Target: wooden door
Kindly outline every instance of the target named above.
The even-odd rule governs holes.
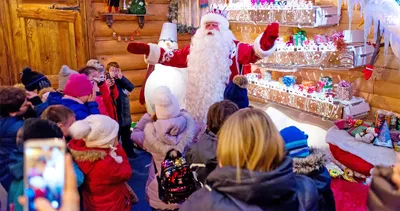
[[[87,39],[85,17],[84,0],[20,0],[8,0],[6,4],[8,11],[8,15],[10,32],[7,36],[12,36],[8,44],[10,48],[7,53],[13,58],[14,65],[9,65],[9,74],[11,77],[10,83],[16,83],[19,79],[19,73],[25,67],[29,67],[48,76],[52,82],[53,87],[56,87],[58,82],[57,78],[61,65],[67,65],[76,70],[85,64],[88,58]],[[49,8],[52,2],[57,2],[57,9],[53,8]]]

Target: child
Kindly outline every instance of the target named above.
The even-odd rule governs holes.
[[[61,93],[55,92],[50,93],[47,101],[40,106],[40,110],[37,110],[38,115],[41,115],[46,108],[51,105],[63,105],[67,107],[73,111],[77,120],[81,120],[92,114],[99,114],[98,104],[95,101],[95,95],[92,84],[89,80],[86,75],[77,74],[71,76],[66,85],[64,91],[64,96],[61,95]]]
[[[238,75],[233,78],[233,79],[227,86],[225,89],[224,94],[224,99],[229,100],[230,100],[236,104],[241,109],[249,107],[249,101],[247,91],[248,81],[246,77],[242,75]]]
[[[0,182],[7,192],[13,178],[9,171],[9,166],[11,163],[10,154],[17,150],[16,140],[18,131],[24,124],[24,115],[27,111],[30,105],[30,101],[28,103],[25,91],[21,89],[12,87],[0,87],[0,167]]]
[[[21,142],[15,143],[18,144],[18,150],[10,155],[13,161],[11,166],[10,164],[10,171],[13,175],[15,179],[11,182],[10,190],[8,196],[8,201],[9,207],[14,207],[14,211],[22,211],[23,207],[18,203],[18,198],[24,194],[24,175],[23,144],[27,140],[32,139],[55,138],[62,138],[63,136],[62,132],[55,123],[45,120],[33,118],[26,120],[23,126],[19,132]]]
[[[118,123],[109,117],[104,115],[91,115],[85,119],[74,123],[70,128],[70,132],[73,138],[69,143],[68,146],[74,159],[84,174],[85,180],[82,192],[84,202],[84,210],[110,210],[126,211],[131,210],[132,202],[131,190],[126,182],[129,180],[132,174],[132,170],[125,153],[118,143]]]
[[[37,96],[38,92],[44,88],[51,87],[51,83],[50,82],[46,76],[38,72],[32,71],[32,69],[30,68],[24,68],[22,72],[21,81],[24,85],[26,90],[27,90],[27,96],[29,101],[35,106],[41,104],[42,102],[38,95]]]
[[[133,150],[134,146],[130,139],[131,131],[130,132],[132,120],[131,117],[130,104],[129,93],[133,91],[134,85],[124,76],[123,76],[119,65],[115,62],[110,62],[107,66],[106,70],[110,73],[110,76],[114,79],[115,83],[115,87],[118,91],[118,96],[113,93],[113,98],[115,101],[117,110],[118,120],[120,127],[119,135],[122,142],[123,147],[128,156],[128,157],[132,158],[136,157],[136,156]]]
[[[303,176],[294,174],[292,168],[292,159],[285,156],[284,149],[284,142],[271,119],[265,112],[259,109],[246,108],[238,111],[228,118],[219,132],[217,152],[218,166],[207,178],[207,184],[204,188],[200,189],[191,195],[180,208],[181,211],[196,210],[211,211],[230,210],[228,211],[251,210],[317,210],[318,200],[318,195],[316,187],[314,183],[310,178]]]
[[[103,73],[99,73],[101,72],[93,66],[87,66],[79,70],[79,73],[87,75],[89,79],[93,82],[96,92],[97,96],[96,97],[96,102],[99,104],[100,114],[106,115],[111,117],[112,119],[117,120],[116,109],[115,103],[114,102],[111,96],[110,89],[104,81],[103,79],[104,71],[104,66],[103,69]],[[118,93],[117,89],[113,88],[112,91],[113,94],[118,95],[117,92]]]
[[[289,156],[293,158],[293,171],[297,174],[308,176],[310,178],[314,181],[318,190],[319,196],[319,203],[318,210],[335,210],[335,203],[333,193],[330,186],[331,184],[331,178],[327,169],[324,165],[326,163],[324,151],[316,148],[309,148],[307,144],[308,137],[309,136],[295,126],[291,126],[281,130],[280,133],[282,137],[285,142],[285,146],[287,153],[288,151]]]
[[[184,154],[186,148],[191,145],[198,132],[195,122],[189,113],[180,110],[177,98],[173,95],[167,86],[161,86],[156,88],[152,95],[152,101],[155,105],[155,115],[151,120],[150,114],[145,114],[137,124],[132,134],[132,139],[137,145],[142,146],[149,152],[152,154],[157,172],[161,172],[161,164],[169,150],[174,149]],[[150,167],[147,185],[147,192],[149,199],[150,206],[156,209],[165,210],[173,210],[179,208],[179,204],[166,204],[159,199],[158,187],[158,183],[155,177],[155,172],[154,165],[151,165]]]
[[[69,80],[70,76],[74,74],[78,74],[79,73],[74,70],[70,69],[67,65],[63,65],[60,70],[59,74],[59,78],[58,91],[62,93],[68,80]]]
[[[187,163],[190,164],[196,163],[197,164],[205,164],[207,168],[199,168],[197,171],[197,176],[198,180],[204,184],[206,178],[217,166],[216,151],[218,142],[217,135],[219,131],[226,119],[234,113],[239,110],[238,106],[234,103],[228,100],[223,100],[225,101],[218,102],[214,104],[209,108],[207,116],[207,128],[205,132],[200,136],[199,141],[191,146],[188,150],[185,156]]]
[[[41,116],[42,119],[45,119],[56,123],[60,128],[61,129],[66,140],[68,141],[72,138],[70,138],[69,129],[71,126],[76,120],[74,112],[70,109],[62,105],[52,105],[54,106],[49,106],[43,113]]]

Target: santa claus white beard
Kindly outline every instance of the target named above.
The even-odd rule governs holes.
[[[215,103],[223,100],[223,94],[231,73],[230,68],[231,64],[230,53],[231,47],[233,44],[233,36],[231,31],[221,32],[213,31],[214,35],[207,35],[208,31],[201,29],[199,29],[193,37],[191,42],[190,53],[188,57],[188,82],[186,96],[186,108],[194,117],[199,123],[206,123],[206,118],[209,107]]]

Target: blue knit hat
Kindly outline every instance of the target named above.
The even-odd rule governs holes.
[[[308,144],[308,135],[294,126],[290,126],[281,130],[280,133],[285,142],[285,147],[291,157],[305,157],[309,155],[310,154]]]
[[[238,75],[233,78],[233,79],[227,86],[225,89],[224,94],[224,99],[229,100],[235,103],[239,108],[240,109],[245,108],[249,106],[249,101],[247,93],[247,89],[248,81],[246,77],[242,75]]]

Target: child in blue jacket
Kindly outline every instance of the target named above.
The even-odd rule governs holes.
[[[38,115],[41,115],[44,110],[49,106],[54,105],[63,105],[73,111],[77,120],[82,120],[90,115],[95,114],[100,114],[96,101],[96,94],[93,88],[92,82],[88,79],[86,75],[80,74],[75,74],[70,77],[64,89],[64,97],[61,93],[55,92],[50,93],[48,98],[46,102],[36,107],[36,111]]]

